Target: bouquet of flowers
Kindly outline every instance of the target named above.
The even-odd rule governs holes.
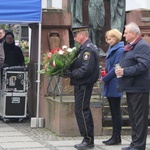
[[[29,48],[29,46],[28,41],[22,40],[20,43],[20,47],[24,52],[24,50],[28,50]]]
[[[60,48],[56,48],[50,51],[49,53],[45,54],[44,53],[43,62],[43,69],[41,70],[40,71],[41,74],[44,74],[48,76],[61,75],[59,76],[63,75],[64,71],[68,70],[70,66],[73,62],[75,60],[75,56],[77,51],[77,47],[69,48],[68,47],[64,45],[63,47],[62,45],[62,49]]]

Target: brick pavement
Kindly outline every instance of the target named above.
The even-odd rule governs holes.
[[[0,121],[0,150],[77,150],[73,147],[74,145],[75,144],[80,143],[82,139],[81,137],[60,137],[56,135],[50,131],[44,128],[31,128],[30,125],[30,120],[25,120],[25,121],[21,123],[15,122],[11,122],[5,123],[2,121]],[[130,134],[129,136],[125,135],[127,136],[122,136],[122,143],[121,145],[113,146],[106,146],[102,144],[102,140],[109,138],[109,136],[101,136],[95,137],[95,148],[92,150],[108,150],[112,149],[115,150],[119,150],[122,148],[120,147],[128,146],[130,142]],[[150,135],[148,135],[147,144],[147,149],[145,150],[150,150]]]

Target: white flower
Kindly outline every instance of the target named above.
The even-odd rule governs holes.
[[[76,47],[71,48],[74,50],[76,50]]]
[[[63,50],[59,50],[58,52],[61,56],[62,54],[63,56],[64,52]]]
[[[73,50],[72,48],[68,48],[67,51],[71,53]]]
[[[61,47],[63,48],[61,49],[66,50],[67,48],[67,46],[65,45]]]

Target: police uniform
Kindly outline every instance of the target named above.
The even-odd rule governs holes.
[[[71,67],[71,73],[70,84],[75,86],[74,87],[75,105],[75,113],[78,125],[80,132],[83,137],[83,139],[82,143],[85,142],[90,144],[94,144],[94,127],[93,120],[90,108],[90,102],[93,86],[94,83],[98,80],[99,74],[99,57],[97,49],[92,43],[90,39],[88,39],[81,45],[80,46],[76,55],[76,58]],[[73,30],[73,34],[76,34],[76,32],[87,30],[87,28],[83,27],[76,29]]]

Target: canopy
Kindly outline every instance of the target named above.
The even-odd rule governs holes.
[[[0,23],[3,24],[14,24],[31,23],[36,23],[41,22],[41,0],[1,0],[0,5]]]
[[[39,23],[39,29],[38,46],[38,72],[41,71],[40,70],[41,50],[41,25],[42,11],[41,0],[1,0],[0,5],[0,24],[22,24],[35,23]],[[38,123],[39,115],[39,99],[40,81],[40,74],[38,73],[38,74],[37,79],[37,115],[36,113],[37,122],[36,127],[39,127],[39,121]]]

